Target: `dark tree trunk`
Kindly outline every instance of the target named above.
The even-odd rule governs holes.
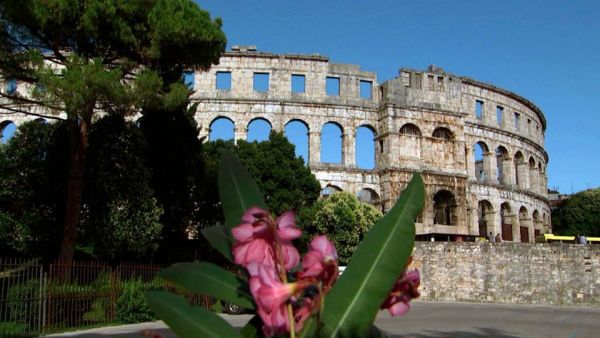
[[[74,253],[77,237],[77,228],[79,220],[82,200],[82,194],[85,169],[85,159],[88,143],[88,137],[90,124],[89,120],[84,118],[79,121],[76,120],[70,121],[71,143],[71,148],[68,178],[65,214],[63,238],[61,244],[58,259],[63,262],[69,264],[73,261]]]

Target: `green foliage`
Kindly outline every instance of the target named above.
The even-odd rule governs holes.
[[[148,291],[148,287],[140,280],[133,279],[122,283],[122,289],[116,304],[116,319],[122,323],[129,324],[142,322],[153,321],[155,317],[145,298],[145,292]]]
[[[317,201],[311,208],[307,209],[300,213],[298,222],[303,228],[304,241],[308,241],[316,235],[322,234],[326,234],[334,243],[338,252],[340,264],[347,264],[350,258],[367,232],[376,221],[382,216],[381,212],[372,206],[361,202],[352,194],[345,192],[337,192],[327,198]]]
[[[18,323],[30,328],[34,328],[39,321],[39,306],[42,301],[42,294],[40,280],[36,279],[32,279],[23,283],[12,286],[8,291],[6,298],[6,302],[8,309],[8,319],[12,322]]]
[[[190,307],[185,298],[167,292],[155,291],[149,292],[146,296],[151,307],[155,312],[175,333],[178,337],[185,338],[208,337],[226,337],[231,338],[242,337],[239,332],[230,325],[222,318],[210,311],[199,307]]]
[[[195,200],[201,192],[202,187],[201,183],[203,171],[202,150],[201,142],[198,137],[198,126],[194,119],[195,106],[188,108],[184,106],[168,109],[164,107],[159,109],[145,109],[139,123],[148,144],[146,155],[152,172],[151,185],[157,199],[164,211],[160,220],[164,226],[163,237],[167,239],[180,239],[184,234],[184,230],[192,223],[196,204]],[[186,88],[185,92],[186,98],[188,93]]]
[[[381,305],[406,266],[413,249],[415,234],[414,218],[423,210],[425,191],[423,181],[419,174],[415,174],[406,189],[402,193],[392,209],[374,225],[362,241],[352,256],[346,269],[325,299],[325,304],[322,315],[323,325],[320,332],[320,337],[362,337],[366,335],[370,328]],[[374,335],[379,330],[373,330]]]
[[[600,188],[587,190],[574,194],[560,204],[552,213],[552,220],[553,232],[562,235],[584,235],[588,237],[600,237]]]
[[[320,184],[301,159],[295,156],[294,147],[283,134],[272,131],[268,141],[262,142],[247,142],[239,139],[236,144],[219,140],[205,144],[204,148],[206,172],[205,191],[200,211],[205,215],[212,215],[203,221],[203,225],[210,225],[224,221],[218,198],[218,190],[216,185],[218,164],[222,151],[227,150],[235,154],[247,169],[251,176],[255,178],[258,186],[264,194],[264,198],[269,210],[277,215],[289,210],[294,210],[298,211],[311,205],[318,198],[320,191]]]
[[[93,247],[95,255],[105,258],[114,258],[129,254],[138,256],[156,249],[162,226],[159,222],[161,211],[149,185],[150,175],[143,157],[146,147],[142,134],[132,123],[125,121],[120,115],[107,115],[93,125],[90,136],[90,147],[88,151],[87,170],[84,193],[84,206],[81,219],[81,227],[84,241]]]
[[[0,322],[0,337],[23,337],[28,336],[23,333],[28,331],[28,329],[26,325],[15,322],[12,322],[8,321],[6,322]]]
[[[64,123],[49,124],[36,121],[31,121],[20,126],[14,136],[8,143],[0,148],[0,241],[4,247],[30,255],[41,256],[56,252],[61,234],[61,228],[59,224],[64,215],[66,173],[68,164],[68,156],[64,147],[69,140]]]

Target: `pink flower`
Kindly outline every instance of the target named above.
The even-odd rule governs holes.
[[[299,274],[300,278],[305,278],[314,277],[320,280],[323,284],[323,290],[326,292],[336,279],[338,274],[337,261],[338,256],[334,245],[329,241],[325,235],[314,237],[311,242],[308,251],[303,258],[302,263],[303,269],[301,273]]]
[[[271,312],[266,312],[259,308],[257,312],[261,318],[263,325],[262,329],[265,336],[270,337],[286,333],[290,331],[289,321],[287,315],[287,310],[285,306],[281,306]]]
[[[409,301],[419,297],[418,287],[420,283],[420,276],[418,270],[412,270],[410,271],[404,271],[393,287],[392,290],[381,306],[381,309],[387,309],[392,316],[400,316],[405,314],[410,308]]]
[[[259,307],[260,308],[269,313],[273,311],[277,308],[285,304],[289,298],[293,295],[296,290],[296,283],[283,283],[279,280],[275,271],[271,266],[261,265],[258,268],[258,275],[251,277],[249,282],[251,291]]]
[[[287,272],[297,265],[300,259],[297,249],[292,245],[291,240],[301,237],[301,231],[296,227],[293,212],[287,212],[282,215],[274,222],[267,211],[256,207],[252,207],[246,211],[242,217],[242,223],[231,230],[236,242],[233,247],[233,254],[236,263],[248,268],[249,264],[254,263],[269,265],[273,267],[278,260],[276,256],[277,249],[276,245],[279,244],[283,258],[283,263]],[[255,269],[249,269],[251,275],[255,275]]]

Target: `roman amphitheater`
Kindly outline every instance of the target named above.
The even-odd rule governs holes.
[[[417,233],[421,239],[452,240],[469,240],[491,233],[500,233],[505,241],[532,242],[537,235],[551,232],[546,173],[548,155],[544,149],[544,132],[547,124],[543,114],[533,103],[513,92],[468,78],[446,73],[443,69],[432,66],[425,70],[401,68],[396,78],[379,84],[375,73],[362,70],[356,65],[330,63],[327,57],[316,55],[275,54],[260,52],[251,46],[236,47],[222,56],[219,65],[204,73],[188,74],[194,91],[192,101],[199,103],[196,118],[201,127],[200,136],[210,135],[214,122],[226,119],[234,126],[234,139],[247,139],[249,126],[258,121],[267,122],[272,129],[283,132],[289,124],[300,124],[306,132],[308,147],[308,164],[325,191],[342,190],[356,194],[385,211],[390,209],[414,172],[421,172],[426,185],[425,210],[417,220]],[[337,129],[341,138],[341,161],[331,164],[321,160],[322,130],[326,127]],[[375,158],[373,168],[362,168],[356,165],[356,131],[366,129],[372,136],[372,153]],[[33,118],[0,112],[0,131],[11,122],[16,125]]]

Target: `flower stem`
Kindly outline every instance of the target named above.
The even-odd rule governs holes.
[[[289,303],[288,302],[287,307],[288,317],[290,329],[290,338],[295,338],[295,323],[293,313],[292,305]]]

